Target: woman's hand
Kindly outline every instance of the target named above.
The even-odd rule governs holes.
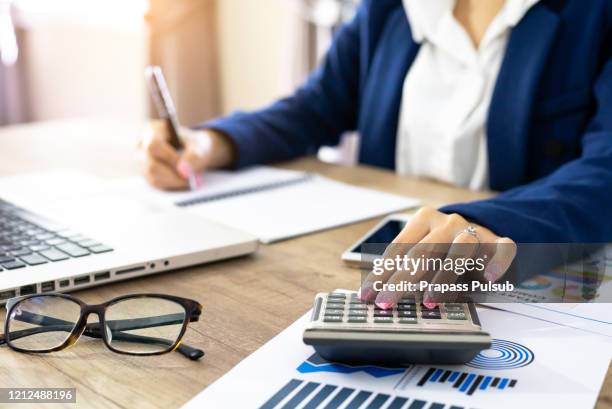
[[[386,249],[383,259],[396,259],[405,255],[414,260],[421,258],[450,260],[477,258],[483,261],[484,268],[471,275],[470,279],[474,280],[494,282],[500,279],[510,266],[516,254],[516,244],[511,239],[500,237],[487,228],[468,221],[458,214],[447,214],[426,207],[419,210],[402,231]],[[392,269],[370,273],[364,281],[360,290],[360,296],[363,301],[374,301],[379,308],[389,309],[402,298],[404,291],[376,291],[374,287],[381,289],[380,283],[397,284],[404,282],[418,283],[422,280],[426,280],[433,284],[454,284],[461,276],[453,271],[438,270],[433,272],[420,267],[414,271]],[[430,292],[425,292],[423,300],[424,305],[434,309],[439,298]]]
[[[147,128],[138,146],[143,153],[143,174],[150,184],[160,189],[173,190],[183,190],[189,187],[188,179],[193,176],[197,182],[201,184],[200,175],[207,169],[231,166],[235,159],[234,147],[228,137],[218,132],[210,130],[193,130],[185,128],[180,128],[181,138],[186,145],[183,152],[178,152],[168,143],[169,137],[169,132],[166,122],[155,120]]]

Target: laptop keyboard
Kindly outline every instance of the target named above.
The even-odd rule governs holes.
[[[76,258],[113,251],[112,248],[80,234],[57,225],[47,219],[0,199],[0,271],[17,269]]]

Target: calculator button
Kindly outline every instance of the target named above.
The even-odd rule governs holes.
[[[325,315],[328,316],[341,316],[345,313],[344,312],[343,310],[334,310],[326,309],[325,311]]]
[[[421,314],[422,318],[425,319],[441,319],[441,316],[439,311],[433,310],[431,311],[422,311]]]
[[[402,317],[397,321],[401,324],[415,324],[417,323],[417,319],[414,317]]]
[[[452,320],[466,320],[467,318],[466,314],[462,312],[447,312],[447,319]]]
[[[353,317],[357,316],[361,317],[365,317],[368,315],[368,311],[366,310],[350,310],[349,313],[349,317]]]
[[[400,304],[397,306],[397,310],[400,311],[416,311],[416,309],[417,309],[415,304]]]
[[[328,299],[342,299],[342,300],[346,299],[346,295],[345,294],[337,293],[331,293],[328,295]]]
[[[433,308],[431,309],[426,306],[422,304],[421,305],[421,310],[423,311],[427,310],[428,311],[439,311],[439,306],[437,305]]]
[[[329,323],[341,323],[343,320],[343,318],[338,316],[325,316],[323,321]]]
[[[393,318],[391,317],[374,317],[374,322],[377,323],[393,323]]]
[[[416,302],[416,298],[413,296],[404,296],[400,301],[400,303],[414,303]]]
[[[391,310],[375,310],[374,313],[374,317],[392,317],[393,315],[393,311]]]
[[[348,308],[350,309],[348,310],[367,310],[367,305],[365,304],[360,305],[354,304],[350,304]]]
[[[327,303],[326,308],[329,309],[344,309],[344,303]]]
[[[348,322],[351,323],[367,323],[367,317],[363,316],[349,316],[348,318]]]
[[[463,312],[464,310],[463,305],[459,304],[449,304],[445,305],[445,310],[449,312]]]
[[[398,311],[398,317],[416,317],[416,311]]]

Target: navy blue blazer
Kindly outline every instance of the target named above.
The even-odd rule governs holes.
[[[517,242],[612,242],[612,0],[543,0],[532,8],[512,31],[496,85],[488,116],[487,128],[490,187],[502,193],[491,199],[443,207],[443,212],[455,212]],[[413,41],[409,24],[400,0],[364,0],[355,18],[339,31],[323,63],[294,94],[260,111],[249,113],[239,112],[203,125],[228,134],[237,146],[238,166],[285,160],[312,153],[321,145],[336,145],[343,131],[356,130],[361,134],[360,163],[394,169],[396,137],[403,81],[420,47]]]

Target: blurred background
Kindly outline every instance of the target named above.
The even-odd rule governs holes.
[[[148,118],[152,111],[143,76],[144,66],[151,64],[162,65],[182,123],[190,125],[239,109],[255,109],[292,91],[316,64],[328,46],[335,28],[353,15],[358,0],[0,0],[0,126],[11,124],[79,117],[101,116],[134,120]]]

